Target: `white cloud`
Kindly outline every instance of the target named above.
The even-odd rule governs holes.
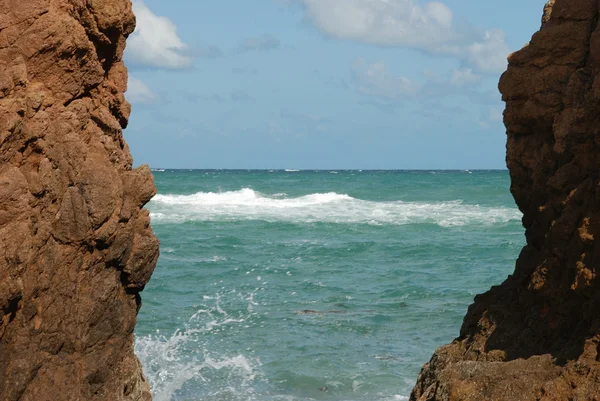
[[[484,76],[476,72],[471,68],[458,68],[456,69],[452,69],[446,73],[441,73],[426,69],[422,74],[423,78],[427,81],[427,86],[430,91],[433,88],[444,90],[451,92],[455,92],[457,88],[471,87],[476,86],[483,80]]]
[[[128,89],[126,93],[126,96],[129,102],[133,104],[150,104],[156,102],[158,98],[156,94],[141,81],[137,79],[130,76],[128,80]]]
[[[504,40],[504,32],[497,30],[478,32],[462,32],[453,23],[453,13],[444,3],[433,1],[420,5],[414,0],[301,0],[307,16],[322,33],[338,39],[354,41],[382,46],[413,48],[425,51],[435,55],[455,57],[479,72],[496,73],[503,71],[506,66],[506,57],[511,52]]]
[[[481,41],[470,44],[467,49],[466,56],[466,61],[482,72],[490,73],[503,72],[507,66],[507,58],[511,51],[505,41],[505,36],[503,31],[499,30],[486,31]]]
[[[137,26],[135,31],[128,40],[126,56],[129,60],[137,64],[148,66],[171,69],[177,69],[188,68],[192,66],[192,59],[188,54],[188,46],[178,37],[176,25],[169,19],[165,17],[155,15],[145,4],[142,0],[133,1],[133,8],[136,15],[137,22]]]
[[[385,112],[392,112],[400,104],[409,101],[425,102],[445,98],[462,97],[465,101],[482,106],[490,107],[481,118],[482,121],[495,122],[501,121],[502,112],[497,106],[499,102],[499,93],[495,90],[482,90],[481,86],[484,81],[484,76],[476,73],[472,68],[466,68],[454,69],[443,73],[427,70],[423,71],[422,79],[414,79],[396,74],[382,61],[371,62],[359,57],[353,62],[351,69],[353,80],[353,87],[359,94],[375,98],[363,103],[371,105]]]
[[[405,77],[396,76],[389,72],[386,65],[382,62],[369,63],[362,58],[355,61],[352,66],[352,71],[358,92],[364,95],[379,97],[389,99],[399,99],[416,95],[420,91],[420,86],[409,79]]]
[[[303,0],[307,15],[321,31],[338,39],[353,40],[379,45],[415,47],[419,48],[443,44],[451,32],[452,18],[452,11],[442,3],[436,2],[429,3],[422,7],[418,6],[411,0]]]
[[[455,69],[451,71],[451,75],[449,81],[451,85],[461,87],[471,85],[478,83],[482,80],[482,76],[474,73],[472,68],[465,68],[463,69]]]

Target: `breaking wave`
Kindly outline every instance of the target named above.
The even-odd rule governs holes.
[[[345,224],[393,225],[418,224],[436,224],[442,227],[460,226],[473,224],[480,225],[489,225],[521,220],[522,215],[518,209],[503,207],[489,207],[465,204],[461,201],[441,202],[404,202],[400,201],[382,202],[357,199],[345,194],[331,193],[318,193],[292,198],[279,194],[272,196],[265,195],[248,188],[220,193],[202,192],[190,195],[161,194],[156,196],[149,205],[153,223],[183,223],[191,221],[217,221],[260,220],[272,222],[313,223],[319,222]]]
[[[214,296],[204,296],[202,302],[196,311],[181,328],[167,334],[157,333],[137,337],[135,343],[135,352],[142,362],[145,374],[150,384],[154,401],[207,401],[211,400],[228,401],[314,401],[311,397],[297,397],[282,393],[277,388],[277,382],[273,383],[265,376],[260,358],[255,355],[253,350],[237,342],[243,332],[258,324],[257,319],[258,313],[255,309],[261,306],[253,299],[257,292],[245,293],[230,291]],[[377,401],[392,401],[409,400],[405,395],[378,393],[371,399]],[[324,384],[335,389],[339,386],[344,387],[344,383],[333,380],[325,380]],[[362,383],[354,379],[352,383],[353,394],[358,391]],[[308,378],[309,382],[319,383],[323,377]],[[362,396],[348,400],[364,400]],[[221,305],[223,295],[227,305]],[[238,310],[233,312],[230,308]]]
[[[158,332],[154,335],[136,337],[135,350],[143,364],[145,373],[151,385],[153,398],[158,401],[170,401],[174,399],[188,399],[192,400],[211,399],[220,399],[233,401],[254,400],[254,384],[261,372],[261,363],[258,358],[236,352],[225,354],[215,354],[209,350],[214,347],[206,338],[229,329],[238,330],[243,327],[252,316],[253,294],[248,297],[241,297],[240,301],[248,303],[248,312],[235,317],[228,314],[220,305],[220,295],[213,297],[205,297],[201,307],[189,319],[182,329],[178,329],[173,334],[164,335]],[[197,388],[207,387],[195,383],[204,383],[211,383],[210,390],[204,393],[198,393]]]

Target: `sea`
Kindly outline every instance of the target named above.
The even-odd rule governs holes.
[[[505,280],[514,269],[515,261],[525,242],[520,213],[509,191],[510,179],[507,171],[463,171],[235,170],[164,170],[153,171],[158,193],[149,204],[153,229],[161,242],[161,255],[153,277],[142,294],[143,303],[135,333],[135,350],[142,362],[156,401],[316,400],[371,401],[407,400],[423,363],[427,362],[436,348],[457,338],[463,317],[474,296]]]

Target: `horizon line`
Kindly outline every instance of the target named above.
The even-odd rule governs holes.
[[[428,169],[424,168],[414,169],[401,169],[356,168],[305,168],[294,169],[288,168],[185,168],[151,167],[149,168],[154,172],[170,170],[201,171],[270,171],[293,172],[312,171],[310,172],[331,171],[405,171],[409,172],[442,171],[450,172],[485,171],[510,171],[506,168],[470,168]]]

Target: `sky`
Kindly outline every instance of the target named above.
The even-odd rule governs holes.
[[[151,0],[133,0],[138,28],[129,38],[124,58],[130,74],[127,98],[132,104],[132,114],[125,135],[137,165],[148,164],[153,168],[248,169],[505,169],[505,131],[502,121],[503,102],[497,88],[498,79],[506,67],[506,56],[524,46],[539,27],[545,0],[505,0],[501,2],[474,0],[417,1],[413,0]]]

